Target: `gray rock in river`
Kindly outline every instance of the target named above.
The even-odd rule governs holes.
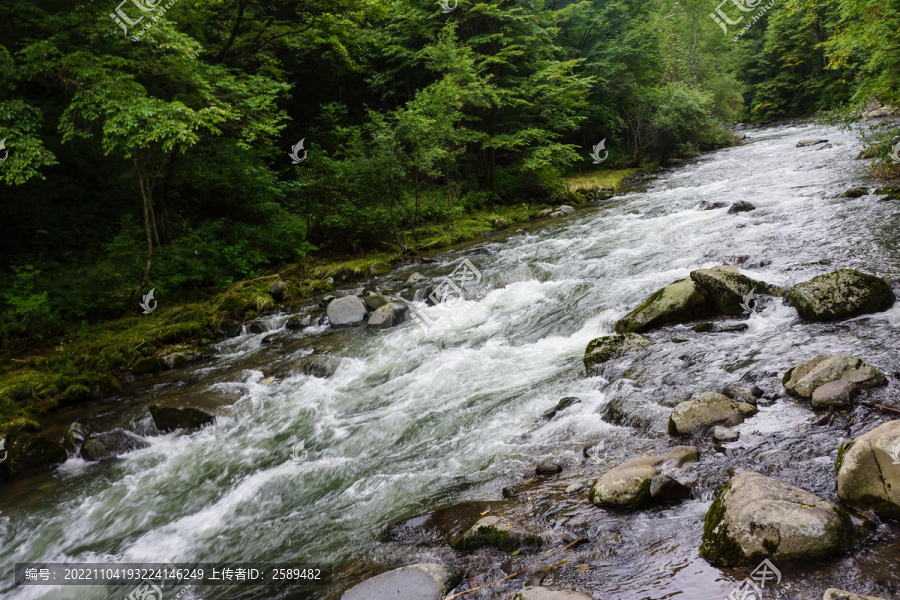
[[[639,306],[630,312],[615,324],[615,329],[618,334],[633,333],[641,333],[670,324],[693,320],[714,314],[714,309],[705,290],[690,279],[684,279],[675,282],[655,292]]]
[[[893,305],[895,297],[890,285],[884,280],[872,275],[849,269],[844,269],[818,276],[794,286],[789,293],[789,298],[802,318],[814,321],[828,321],[848,318],[859,315],[885,311]]]
[[[364,296],[363,301],[370,310],[374,311],[388,303],[390,299],[379,293],[375,292],[370,292]]]
[[[752,389],[750,388],[733,385],[723,387],[722,394],[735,400],[748,403],[753,405],[757,405],[757,398]]]
[[[819,387],[813,392],[811,406],[815,409],[819,409],[826,410],[832,408],[840,410],[852,408],[854,403],[855,398],[859,395],[860,391],[858,387],[853,383],[842,380],[837,380],[825,384]]]
[[[419,283],[426,281],[426,277],[417,272],[413,272],[405,282],[404,287],[410,287]]]
[[[672,412],[668,424],[668,431],[672,436],[703,435],[710,427],[723,422],[733,415],[751,416],[759,412],[756,407],[748,403],[740,402],[714,392],[706,392],[691,400],[679,403]]]
[[[650,490],[652,481],[664,467],[679,467],[688,462],[698,462],[700,452],[695,448],[687,446],[677,446],[664,456],[644,456],[629,460],[615,467],[596,480],[590,492],[589,499],[594,505],[633,508],[640,507],[651,498]]]
[[[546,587],[530,586],[511,596],[510,600],[593,600],[593,596],[562,588],[556,587]]]
[[[451,544],[454,550],[461,551],[467,551],[486,546],[496,547],[511,553],[523,546],[541,546],[543,541],[540,535],[529,531],[505,517],[495,516],[487,516],[480,519],[467,531]]]
[[[894,420],[884,424],[840,446],[835,466],[837,481],[838,496],[845,505],[865,510],[871,510],[884,517],[900,518],[900,420]]]
[[[306,328],[312,326],[312,315],[296,315],[290,317],[285,324],[286,329],[293,331],[298,331]]]
[[[726,214],[734,214],[751,211],[757,209],[754,205],[746,201],[740,201],[731,205]]]
[[[150,405],[149,411],[156,427],[162,431],[171,431],[177,429],[193,429],[202,427],[215,421],[215,415],[207,409],[195,406],[188,406],[189,402],[176,399],[167,399]]]
[[[887,381],[884,375],[878,370],[872,367],[856,356],[846,354],[828,355],[823,354],[814,357],[786,371],[782,379],[782,383],[788,394],[796,398],[811,399],[815,391],[820,387],[830,382],[841,380],[853,384],[862,389],[885,385]]]
[[[810,146],[822,143],[826,143],[829,141],[826,139],[806,139],[798,141],[796,147],[801,147]]]
[[[740,436],[739,432],[733,431],[721,426],[714,426],[711,432],[711,436],[715,441],[726,442],[736,441]]]
[[[659,502],[672,502],[691,498],[691,488],[681,483],[669,475],[661,474],[652,479],[650,485],[650,494],[653,500]]]
[[[367,580],[341,595],[341,600],[441,600],[460,583],[464,573],[457,568],[449,565],[420,563],[392,570]]]
[[[4,449],[7,457],[0,465],[0,480],[6,480],[22,475],[52,467],[63,462],[67,459],[67,454],[62,445],[49,439],[24,432],[10,434],[5,438]]]
[[[718,490],[705,518],[703,542],[699,554],[713,564],[728,566],[750,561],[755,563],[764,558],[783,560],[823,557],[851,548],[858,536],[870,527],[870,523],[809,492],[757,473],[738,474]]]
[[[574,208],[568,205],[562,205],[557,208],[558,211],[566,212],[564,213],[569,214],[576,212]]]
[[[860,187],[856,188],[852,188],[844,192],[840,197],[849,198],[858,198],[864,196],[868,194],[868,189],[864,187]]]
[[[100,461],[112,459],[119,455],[138,449],[149,447],[149,443],[139,436],[121,428],[116,429],[93,436],[85,441],[81,449],[81,457],[87,461]]]
[[[583,361],[587,374],[592,375],[595,371],[594,367],[626,353],[635,351],[653,344],[652,339],[644,335],[633,333],[623,333],[594,339],[587,345],[584,356]]]
[[[764,282],[752,279],[740,273],[736,265],[727,265],[706,269],[700,269],[690,273],[691,279],[704,289],[712,302],[717,314],[738,315],[746,313],[743,306],[745,299],[751,291],[758,294],[781,295],[784,291],[777,287]]]
[[[868,596],[858,595],[850,592],[839,590],[835,588],[831,588],[826,591],[823,600],[886,600],[883,598]]]
[[[360,298],[353,295],[349,295],[331,302],[327,308],[327,315],[331,324],[335,328],[352,327],[361,325],[365,319],[368,312],[366,306]]]
[[[87,435],[82,425],[77,422],[73,422],[70,426],[63,440],[63,447],[71,457],[77,455]]]
[[[552,218],[564,217],[568,214],[562,211],[554,211],[549,214],[549,217]]]
[[[557,413],[573,405],[582,402],[578,397],[565,397],[560,400],[555,407],[542,414],[542,418],[550,420],[555,417]]]
[[[404,322],[409,319],[410,311],[409,307],[405,302],[398,300],[394,300],[378,308],[370,317],[368,323],[368,328],[386,329]]]

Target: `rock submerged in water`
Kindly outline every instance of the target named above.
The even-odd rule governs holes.
[[[557,413],[573,405],[582,402],[578,397],[565,397],[560,400],[555,407],[543,413],[541,417],[548,420],[556,416]]]
[[[822,143],[826,143],[829,141],[826,139],[806,139],[798,141],[796,147],[803,147],[815,145]]]
[[[764,558],[785,560],[823,557],[852,547],[858,537],[869,525],[868,521],[857,517],[809,492],[757,473],[738,474],[717,491],[712,504],[705,517],[703,542],[700,551],[701,557],[716,565],[729,566],[749,561],[756,562]]]
[[[493,516],[487,516],[480,519],[467,531],[450,545],[453,549],[459,551],[468,551],[478,548],[487,546],[499,548],[509,552],[513,552],[523,546],[541,546],[544,542],[539,535],[528,531],[505,517]]]
[[[532,586],[526,588],[512,596],[509,600],[593,600],[592,596],[575,591],[557,587],[544,587]]]
[[[721,426],[714,426],[711,432],[711,436],[715,441],[722,442],[727,442],[736,441],[740,436],[739,432],[733,431]]]
[[[138,435],[121,428],[117,428],[111,431],[92,436],[85,441],[81,448],[81,457],[87,461],[102,461],[112,459],[119,455],[138,449],[149,447],[148,443]]]
[[[722,394],[735,400],[748,403],[757,406],[757,398],[752,389],[745,387],[732,385],[723,387]]]
[[[852,188],[844,192],[841,196],[845,198],[858,198],[864,196],[868,194],[868,189],[863,187],[857,188]]]
[[[650,487],[650,495],[653,500],[659,502],[672,502],[689,499],[691,496],[691,488],[685,485],[668,475],[658,475],[651,480]]]
[[[761,281],[754,280],[740,273],[737,266],[729,265],[694,271],[690,273],[690,278],[706,291],[714,307],[717,314],[732,315],[740,315],[746,313],[743,304],[751,291],[761,294],[774,295],[781,295],[784,290]]]
[[[177,429],[193,429],[202,427],[215,421],[215,415],[200,408],[187,406],[181,407],[177,405],[173,406],[168,400],[150,405],[149,410],[157,429],[165,432]]]
[[[644,335],[633,333],[623,333],[594,339],[587,345],[583,360],[587,374],[592,375],[594,367],[605,362],[623,355],[629,352],[635,351],[653,344],[652,339]]]
[[[900,455],[900,419],[881,425],[849,442],[841,444],[835,466],[838,496],[843,504],[863,510],[871,510],[884,517],[893,518],[900,518]]]
[[[329,321],[334,328],[355,327],[363,324],[368,313],[366,306],[358,296],[350,295],[335,300],[330,303],[326,310]]]
[[[674,436],[702,435],[711,427],[726,421],[731,415],[751,416],[757,413],[758,409],[751,404],[737,401],[721,394],[714,392],[706,392],[691,400],[679,403],[672,412],[668,424],[668,432]]]
[[[63,440],[63,446],[67,453],[71,456],[77,455],[87,435],[82,425],[77,422],[73,422],[70,426]]]
[[[895,297],[890,285],[881,278],[854,270],[842,269],[810,279],[793,287],[788,296],[800,315],[805,319],[815,321],[829,321],[843,319],[855,316],[885,311],[893,305]]]
[[[376,310],[370,317],[368,323],[368,327],[379,329],[386,329],[404,322],[409,318],[410,311],[408,305],[404,302],[397,300],[386,303]]]
[[[6,458],[0,465],[0,479],[6,480],[22,475],[52,467],[67,460],[67,454],[62,445],[49,439],[23,432],[7,435],[5,439],[4,449],[6,453]]]
[[[420,563],[393,570],[374,577],[350,589],[341,596],[341,600],[441,600],[461,582],[464,573],[459,569],[449,565],[429,563]]]
[[[833,588],[826,590],[823,600],[886,600],[883,598],[859,595],[853,593]]]
[[[808,360],[786,371],[782,379],[782,383],[788,394],[796,398],[811,399],[817,389],[830,382],[841,381],[852,384],[861,389],[865,389],[886,384],[887,380],[882,373],[856,356],[844,354],[836,355],[826,355],[822,354]]]
[[[643,333],[667,325],[696,319],[712,315],[714,311],[705,290],[690,279],[682,279],[656,291],[639,306],[630,312],[615,324],[615,329],[618,334],[633,333]]]
[[[631,508],[638,508],[651,498],[651,485],[654,478],[658,476],[664,466],[679,467],[686,463],[699,461],[699,451],[695,448],[687,446],[677,446],[664,456],[643,456],[629,460],[615,467],[597,479],[590,491],[589,499],[594,505]]]
[[[726,214],[734,214],[751,211],[757,209],[754,205],[746,201],[740,201],[731,205]]]

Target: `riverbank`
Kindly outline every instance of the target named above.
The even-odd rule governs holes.
[[[274,310],[277,304],[269,289],[274,280],[283,280],[287,287],[278,295],[281,301],[307,298],[361,278],[386,273],[397,266],[489,233],[547,217],[540,214],[559,204],[538,203],[494,207],[464,215],[451,224],[432,223],[400,234],[410,243],[411,251],[370,252],[358,257],[324,254],[313,255],[303,262],[289,265],[258,279],[239,282],[227,289],[201,300],[170,305],[157,292],[155,310],[147,315],[137,312],[115,319],[70,329],[53,342],[39,345],[25,344],[5,348],[0,357],[0,436],[21,430],[40,431],[42,419],[61,406],[70,406],[118,393],[136,377],[202,359],[211,353],[210,345],[226,338],[244,323]],[[578,175],[570,179],[560,201],[576,206],[584,205],[589,199],[611,196],[636,169],[595,171]]]

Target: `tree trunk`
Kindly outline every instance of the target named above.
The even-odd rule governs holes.
[[[149,182],[146,181],[146,173],[142,172],[139,166],[137,156],[134,160],[135,168],[137,172],[140,184],[143,206],[147,244],[147,261],[144,273],[139,285],[132,293],[128,301],[128,305],[130,305],[135,296],[147,283],[151,266],[153,250],[153,244],[151,220],[150,216],[151,206],[150,207],[151,200],[148,196],[149,189],[148,188]]]

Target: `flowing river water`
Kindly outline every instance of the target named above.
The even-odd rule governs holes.
[[[191,590],[185,598],[337,598],[350,585],[379,572],[414,562],[457,562],[469,572],[461,590],[502,577],[562,549],[565,530],[587,538],[529,578],[588,592],[600,600],[723,599],[749,571],[715,568],[698,556],[703,519],[715,489],[736,473],[754,469],[836,502],[833,465],[839,443],[889,419],[863,406],[823,426],[815,423],[821,415],[779,393],[782,372],[819,353],[851,353],[884,370],[890,386],[868,393],[868,401],[898,404],[900,302],[886,312],[831,324],[805,323],[779,298],[744,320],[746,331],[696,334],[684,325],[653,332],[654,346],[608,364],[600,377],[586,377],[581,360],[588,341],[613,332],[613,323],[652,292],[698,268],[722,264],[724,256],[749,255],[744,274],[784,287],[837,268],[854,268],[892,279],[900,276],[900,211],[897,204],[871,195],[852,200],[838,197],[849,187],[874,186],[854,134],[818,125],[784,125],[752,130],[747,144],[703,155],[606,201],[564,218],[499,234],[444,252],[438,264],[408,266],[360,284],[396,292],[414,270],[432,279],[449,273],[466,258],[480,271],[485,295],[471,296],[452,320],[446,318],[427,331],[411,322],[385,331],[308,329],[294,334],[283,329],[288,312],[262,318],[274,335],[245,335],[219,343],[215,359],[134,385],[122,397],[96,404],[94,417],[143,435],[150,446],[99,464],[72,458],[55,471],[7,483],[0,499],[0,599],[122,598],[126,590],[109,587],[15,587],[10,570],[16,562],[334,562],[336,584],[310,593],[281,588],[208,587]],[[674,403],[735,382],[760,385],[774,400],[737,428],[742,438],[716,450],[708,440],[695,440],[702,460],[685,475],[696,491],[686,502],[627,513],[590,506],[586,492],[564,493],[571,483],[589,483],[613,465],[647,451],[662,452],[676,444],[665,430]],[[900,599],[900,526],[887,522],[853,551],[823,560],[778,565],[784,578],[769,597],[819,600],[828,586]],[[480,512],[491,509],[531,522],[550,542],[546,550],[510,556],[496,549],[459,557],[443,541],[416,529],[415,515],[466,502]],[[194,432],[157,433],[146,407],[153,398],[200,393],[231,399],[219,407],[216,425]],[[739,214],[700,209],[701,201],[731,203],[749,200],[757,209]],[[529,471],[542,459],[565,466],[562,475],[530,481]],[[501,598],[522,586],[520,579],[468,595],[472,598]],[[566,395],[582,400],[550,420],[539,417]],[[296,369],[314,350],[329,368],[309,374]],[[584,458],[583,447],[601,444],[606,464]],[[794,147],[800,138],[827,138],[833,146]],[[291,460],[291,451],[302,440],[309,455],[300,463]],[[441,307],[419,307],[427,317],[441,318]]]

